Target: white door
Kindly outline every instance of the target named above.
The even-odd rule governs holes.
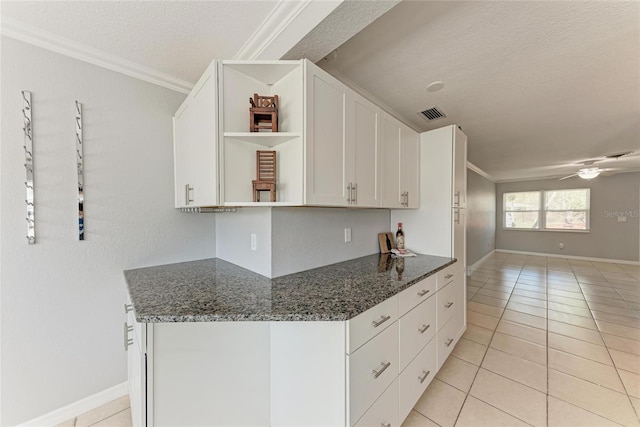
[[[401,198],[404,193],[404,200],[401,200],[406,208],[419,208],[419,171],[420,167],[419,148],[419,136],[417,132],[407,126],[403,125],[401,129],[401,133],[400,156],[401,160],[400,164]]]
[[[202,78],[194,90],[191,106],[193,113],[193,149],[194,153],[193,162],[193,205],[202,206],[214,206],[218,204],[218,187],[217,174],[218,168],[217,143],[217,112],[216,106],[217,102],[215,68],[215,63]]]
[[[403,207],[401,203],[400,176],[400,154],[401,124],[398,120],[383,112],[381,122],[381,206],[387,208],[399,208]]]
[[[348,204],[350,195],[346,173],[347,152],[345,130],[345,86],[327,73],[312,64],[307,64],[307,99],[306,156],[307,165],[306,200],[307,204],[340,206]]]
[[[352,204],[359,206],[376,207],[380,205],[379,192],[379,160],[380,144],[379,131],[380,109],[360,95],[354,92],[349,92],[353,101],[348,103],[352,110],[353,116],[347,122],[347,128],[353,125],[353,138],[350,145],[354,148],[350,151],[354,158],[348,162],[352,167],[349,180],[353,187]]]
[[[193,152],[193,133],[191,100],[188,98],[178,110],[174,117],[174,172],[175,194],[175,208],[187,207],[193,200]]]

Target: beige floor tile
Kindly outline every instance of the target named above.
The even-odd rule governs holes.
[[[637,415],[640,416],[640,399],[630,396],[630,398],[629,398],[635,410]]]
[[[493,330],[497,327],[499,320],[498,318],[474,311],[472,312],[470,308],[467,312],[467,322],[471,324]]]
[[[593,288],[584,290],[584,294],[585,300],[596,303],[606,304],[607,305],[620,306],[624,307],[624,302],[618,293],[614,288],[608,288],[600,287],[603,289],[597,289]]]
[[[506,320],[501,320],[497,327],[496,331],[504,334],[512,336],[540,345],[545,346],[547,345],[546,332],[542,330]]]
[[[508,320],[513,322],[522,324],[544,330],[546,330],[546,319],[541,317],[531,315],[507,309],[504,313],[502,317],[503,320]]]
[[[634,354],[640,356],[640,341],[638,341],[622,337],[607,334],[603,333],[602,336],[604,340],[607,347],[621,351]]]
[[[548,291],[549,295],[553,295],[572,299],[576,299],[579,301],[584,301],[584,298],[580,288],[574,291],[564,290],[566,289],[549,288]]]
[[[611,307],[615,307],[619,308],[628,309],[629,307],[626,301],[618,297],[619,299],[601,297],[597,296],[593,296],[585,295],[585,299],[591,308],[594,304],[605,305]]]
[[[512,294],[522,296],[539,299],[541,300],[545,300],[548,298],[547,297],[546,293],[542,292],[531,291],[529,290],[519,288],[515,287]]]
[[[548,333],[548,347],[569,353],[610,366],[614,366],[608,351],[605,347],[577,339],[566,336],[553,333]]]
[[[128,408],[116,414],[97,423],[92,425],[92,427],[132,427],[132,417],[130,408]]]
[[[613,390],[622,393],[626,393],[616,370],[614,367],[593,361],[568,353],[552,349],[548,349],[548,363],[549,369],[553,369]]]
[[[520,426],[525,427],[530,425],[486,403],[471,396],[468,396],[456,423],[456,427],[518,427]]]
[[[469,394],[515,417],[535,426],[542,426],[546,425],[546,398],[545,394],[531,388],[509,379],[493,373],[484,369],[480,369]]]
[[[401,427],[438,427],[438,424],[435,423],[415,410],[412,410],[404,421]]]
[[[548,323],[548,331],[551,332],[579,339],[596,344],[604,346],[603,342],[598,331],[591,330],[565,323],[549,320]]]
[[[435,378],[413,408],[441,426],[453,426],[457,418],[466,396],[466,394],[455,388]]]
[[[510,301],[506,308],[511,310],[520,312],[540,317],[546,317],[546,308],[538,307],[526,304],[523,304],[518,302]]]
[[[613,360],[614,364],[617,368],[635,373],[640,375],[640,356],[628,353],[613,349],[609,349],[609,352]]]
[[[638,419],[626,394],[616,392],[607,388],[599,386],[590,382],[562,373],[549,368],[549,395],[550,395],[579,407],[585,409],[623,425],[639,425]]]
[[[487,282],[482,287],[482,289],[495,291],[503,293],[508,293],[510,294],[514,289],[514,285],[504,284],[493,283]]]
[[[587,305],[586,301],[572,298],[563,297],[555,295],[550,294],[548,298],[549,303],[555,303],[573,306],[575,307],[579,307],[584,309],[588,309],[588,305]]]
[[[548,309],[552,310],[585,317],[590,319],[592,318],[590,310],[587,308],[582,307],[578,307],[574,305],[570,305],[551,301],[548,304]]]
[[[77,418],[73,418],[60,423],[55,425],[54,427],[75,427],[76,419]]]
[[[468,392],[479,368],[475,365],[451,355],[446,361],[438,372],[436,378],[468,394]]]
[[[494,331],[484,328],[468,323],[465,333],[463,334],[463,338],[488,346],[491,340]]]
[[[544,284],[536,284],[518,281],[515,286],[515,289],[519,289],[536,292],[545,293],[547,292],[547,286]]]
[[[634,340],[640,341],[640,330],[635,328],[629,327],[615,323],[608,322],[603,320],[596,321],[597,325],[601,332],[626,338]]]
[[[479,294],[488,296],[494,298],[496,298],[504,300],[508,300],[511,294],[510,292],[503,292],[490,289],[483,288],[478,292]]]
[[[548,290],[559,290],[571,292],[582,293],[581,289],[579,285],[576,281],[567,280],[563,281],[552,278],[549,277],[547,287],[548,285]]]
[[[484,345],[462,338],[461,338],[453,349],[452,354],[454,356],[464,360],[477,366],[481,366],[480,365],[488,347]]]
[[[640,374],[638,374],[622,370],[617,370],[623,383],[627,393],[631,396],[636,398],[640,398]]]
[[[496,332],[490,345],[492,347],[502,351],[542,365],[546,365],[547,356],[545,347],[504,334]]]
[[[637,318],[618,314],[598,311],[593,309],[591,312],[593,316],[596,320],[604,320],[613,323],[621,324],[621,325],[633,327],[640,329],[640,318]]]
[[[597,331],[598,329],[594,320],[590,318],[579,316],[573,314],[552,310],[548,310],[548,319],[564,323],[571,324],[575,326],[579,326],[588,329],[595,330]]]
[[[588,411],[553,397],[549,395],[548,400],[548,427],[555,427],[582,426],[599,427],[615,427],[620,425],[607,419]]]
[[[510,302],[512,302],[524,304],[536,307],[542,308],[546,308],[547,305],[546,300],[540,300],[540,299],[523,296],[518,295],[514,295],[510,298]]]
[[[533,388],[544,393],[547,391],[547,370],[545,366],[541,365],[511,354],[500,351],[494,348],[489,348],[482,364],[482,368],[503,376]]]
[[[77,417],[76,427],[82,427],[91,426],[96,423],[116,414],[130,407],[129,395],[126,395],[99,407],[91,411],[82,414]]]
[[[507,303],[507,300],[495,298],[477,293],[472,299],[472,301],[483,304],[501,308],[501,309],[505,307]]]
[[[501,308],[488,305],[476,302],[469,302],[467,305],[467,312],[472,311],[477,313],[481,313],[495,318],[500,318],[504,310]]]
[[[639,316],[637,312],[633,308],[635,303],[627,303],[631,307],[626,309],[622,307],[616,307],[604,304],[594,303],[589,303],[590,309],[592,310],[596,310],[615,314],[638,318]]]

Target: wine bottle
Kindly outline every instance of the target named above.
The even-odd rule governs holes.
[[[396,234],[396,247],[399,251],[400,250],[405,248],[404,236],[404,233],[402,229],[402,223],[398,223],[398,228]]]

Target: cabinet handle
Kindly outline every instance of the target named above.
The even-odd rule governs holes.
[[[445,343],[446,346],[449,347],[453,341],[453,338],[449,338]]]
[[[445,308],[449,308],[455,303],[453,302],[447,302],[449,303],[445,304]]]
[[[357,204],[357,183],[353,183],[352,186],[353,191],[353,195],[352,200],[353,204]]]
[[[424,296],[430,292],[430,290],[422,290],[416,294],[420,297],[423,297]]]
[[[391,366],[391,362],[381,362],[382,367],[377,371],[375,369],[372,371],[374,379],[377,379],[385,370]]]
[[[374,328],[375,328],[379,326],[385,322],[391,319],[391,316],[383,316],[385,315],[381,316],[380,320],[371,322]]]
[[[405,192],[405,207],[408,207],[409,205],[409,192]]]
[[[421,384],[424,382],[429,375],[430,374],[430,370],[428,371],[424,371],[423,369],[423,376],[418,376],[418,379]]]
[[[454,205],[456,206],[460,206],[460,191],[457,191],[454,196]]]
[[[381,423],[381,425],[379,426],[384,427],[392,427],[392,424],[390,423],[384,424],[386,423]]]
[[[347,187],[346,187],[348,191],[347,199],[347,203],[350,204],[352,203],[352,183],[349,183]]]
[[[421,328],[418,329],[421,334],[422,334],[427,330],[429,329],[430,325],[425,325],[423,324]]]
[[[133,305],[131,304],[127,304],[125,303],[124,305],[125,313],[127,313],[133,310]]]
[[[460,224],[460,214],[459,210],[456,209],[454,213],[454,220],[455,224]]]
[[[445,279],[449,279],[449,278],[453,277],[453,274],[450,273],[450,274],[445,275]]]
[[[126,321],[124,324],[124,350],[128,352],[128,346],[133,344],[133,339],[129,337],[129,332],[133,331],[133,326],[129,326]]]
[[[190,204],[188,203],[195,201],[191,198],[190,197],[190,192],[193,191],[194,188],[192,187],[188,184],[186,184],[185,187],[185,204],[188,205]]]

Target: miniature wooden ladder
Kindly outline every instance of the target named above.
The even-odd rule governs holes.
[[[256,175],[257,179],[252,181],[253,187],[253,202],[260,202],[260,191],[270,191],[270,202],[276,202],[276,151],[259,151],[256,152]]]

